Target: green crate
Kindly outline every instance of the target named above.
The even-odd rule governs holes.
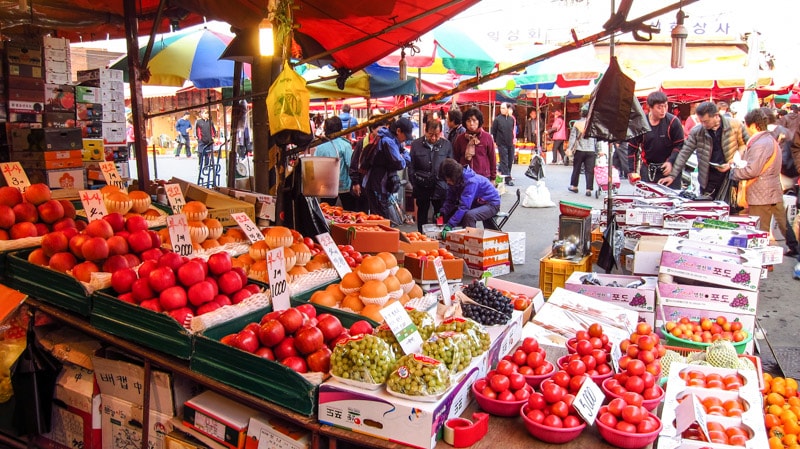
[[[578,261],[574,261],[559,259],[553,259],[550,254],[540,260],[539,287],[542,292],[544,297],[548,298],[557,287],[563,288],[567,280],[574,271],[588,272],[592,272],[592,264],[591,255],[586,256]]]
[[[93,306],[90,317],[90,323],[93,327],[141,345],[187,361],[193,352],[193,336],[187,329],[179,324],[176,320],[166,313],[158,313],[118,299],[111,289],[95,292],[93,299]]]
[[[30,249],[11,253],[7,255],[7,278],[6,283],[11,287],[42,301],[86,317],[90,315],[92,304],[92,298],[80,281],[70,275],[27,262],[28,255],[34,250]]]
[[[699,342],[683,339],[675,336],[662,327],[661,332],[666,339],[668,345],[682,348],[702,350],[706,350],[710,343]],[[753,332],[749,331],[747,338],[739,342],[731,342],[738,354],[744,354],[747,344],[753,339]]]

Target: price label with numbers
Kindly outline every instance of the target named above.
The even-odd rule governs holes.
[[[99,163],[100,168],[105,180],[108,185],[112,185],[122,189],[126,189],[125,183],[122,178],[118,171],[115,163],[111,161],[105,161]]]
[[[189,231],[188,221],[185,215],[181,213],[179,214],[167,216],[167,224],[172,245],[172,250],[182,256],[190,256],[193,252],[193,247]]]
[[[88,220],[90,222],[101,218],[108,214],[107,209],[104,203],[102,193],[98,190],[83,190],[79,192],[79,196]]]
[[[573,405],[578,413],[589,425],[593,424],[600,408],[605,400],[605,396],[597,384],[587,376],[580,389],[573,400]]]
[[[403,350],[405,354],[417,353],[421,351],[423,341],[417,327],[411,319],[408,313],[399,302],[395,301],[390,305],[379,310],[379,312],[384,318],[385,322],[389,327]]]
[[[260,240],[264,240],[264,236],[260,229],[259,229],[246,213],[242,212],[237,213],[232,213],[231,216],[238,224],[252,244]]]
[[[317,241],[319,242],[323,249],[323,250],[330,260],[340,277],[343,278],[346,274],[351,272],[351,269],[342,255],[341,252],[329,233],[324,233],[316,236]]]
[[[267,252],[267,265],[273,310],[284,310],[290,308],[290,295],[286,278],[286,271],[283,246]]]
[[[164,187],[168,202],[174,215],[177,214],[182,213],[183,207],[185,206],[186,202],[179,184],[166,184]]]
[[[676,419],[675,424],[676,431],[680,434],[690,427],[696,420],[707,441],[710,441],[705,409],[698,398],[690,392],[688,397],[678,404],[675,410]]]
[[[22,194],[31,185],[26,173],[19,162],[10,162],[6,163],[0,163],[0,168],[7,184],[9,186],[18,188]]]
[[[451,303],[451,294],[450,289],[442,263],[442,257],[436,257],[433,261],[434,267],[445,305],[450,307]]]

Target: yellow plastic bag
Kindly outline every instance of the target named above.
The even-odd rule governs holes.
[[[275,135],[282,131],[289,130],[300,131],[307,134],[311,133],[309,117],[309,109],[310,95],[304,78],[298,74],[285,62],[282,71],[270,87],[267,98],[268,116],[271,134]]]

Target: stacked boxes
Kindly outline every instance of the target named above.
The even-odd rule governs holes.
[[[457,257],[462,257],[466,263],[465,274],[472,277],[479,277],[485,272],[490,272],[494,277],[509,273],[511,268],[511,252],[508,234],[503,232],[474,228],[465,229],[448,233],[445,242],[445,247]]]
[[[60,195],[67,196],[77,196],[77,191],[84,188],[84,173],[82,165],[80,131],[76,128],[38,128],[27,130],[16,130],[21,132],[26,131],[30,134],[26,137],[29,146],[21,151],[17,151],[17,147],[12,148],[13,157],[20,161],[28,176],[31,183],[44,183],[54,190],[61,189]]]
[[[75,447],[80,447],[86,449],[102,449],[100,421],[100,399],[99,390],[92,372],[67,362],[63,367],[56,381],[52,414],[50,431],[37,438],[37,446],[49,449],[67,449]]]
[[[637,312],[639,322],[645,322],[654,327],[655,320],[657,277],[645,277],[579,272],[573,272],[567,280],[564,289],[578,293]],[[589,275],[597,283],[584,283],[583,279]]]
[[[6,95],[8,102],[8,121],[18,123],[41,124],[44,110],[44,82],[43,59],[41,42],[6,42],[6,57],[7,65],[6,78],[7,86]]]
[[[44,74],[44,87],[45,99],[43,123],[45,127],[62,128],[75,127],[75,93],[74,88],[71,84],[71,70],[69,41],[64,38],[44,37],[43,48],[45,73]]]

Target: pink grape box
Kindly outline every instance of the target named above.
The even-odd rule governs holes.
[[[565,283],[565,289],[628,309],[638,312],[641,318],[643,313],[652,315],[655,311],[657,278],[655,277],[624,275],[612,275],[597,273],[573,272]],[[592,275],[601,285],[583,283],[583,277]],[[635,282],[642,284],[635,287],[625,287]],[[651,319],[649,324],[653,324]]]
[[[662,253],[659,270],[659,275],[669,275],[703,282],[708,284],[752,291],[757,291],[762,272],[762,256],[749,249],[704,243],[677,237],[669,237]]]
[[[723,212],[708,210],[701,210],[685,209],[682,207],[668,212],[663,215],[663,222],[662,227],[670,229],[691,229],[693,225],[694,221],[708,219],[727,221],[728,211]]]
[[[722,311],[738,314],[756,315],[758,300],[758,292],[754,291],[728,289],[716,287],[708,287],[693,285],[659,282],[657,290],[658,303],[673,306],[686,306],[698,308],[704,308],[715,311]]]

